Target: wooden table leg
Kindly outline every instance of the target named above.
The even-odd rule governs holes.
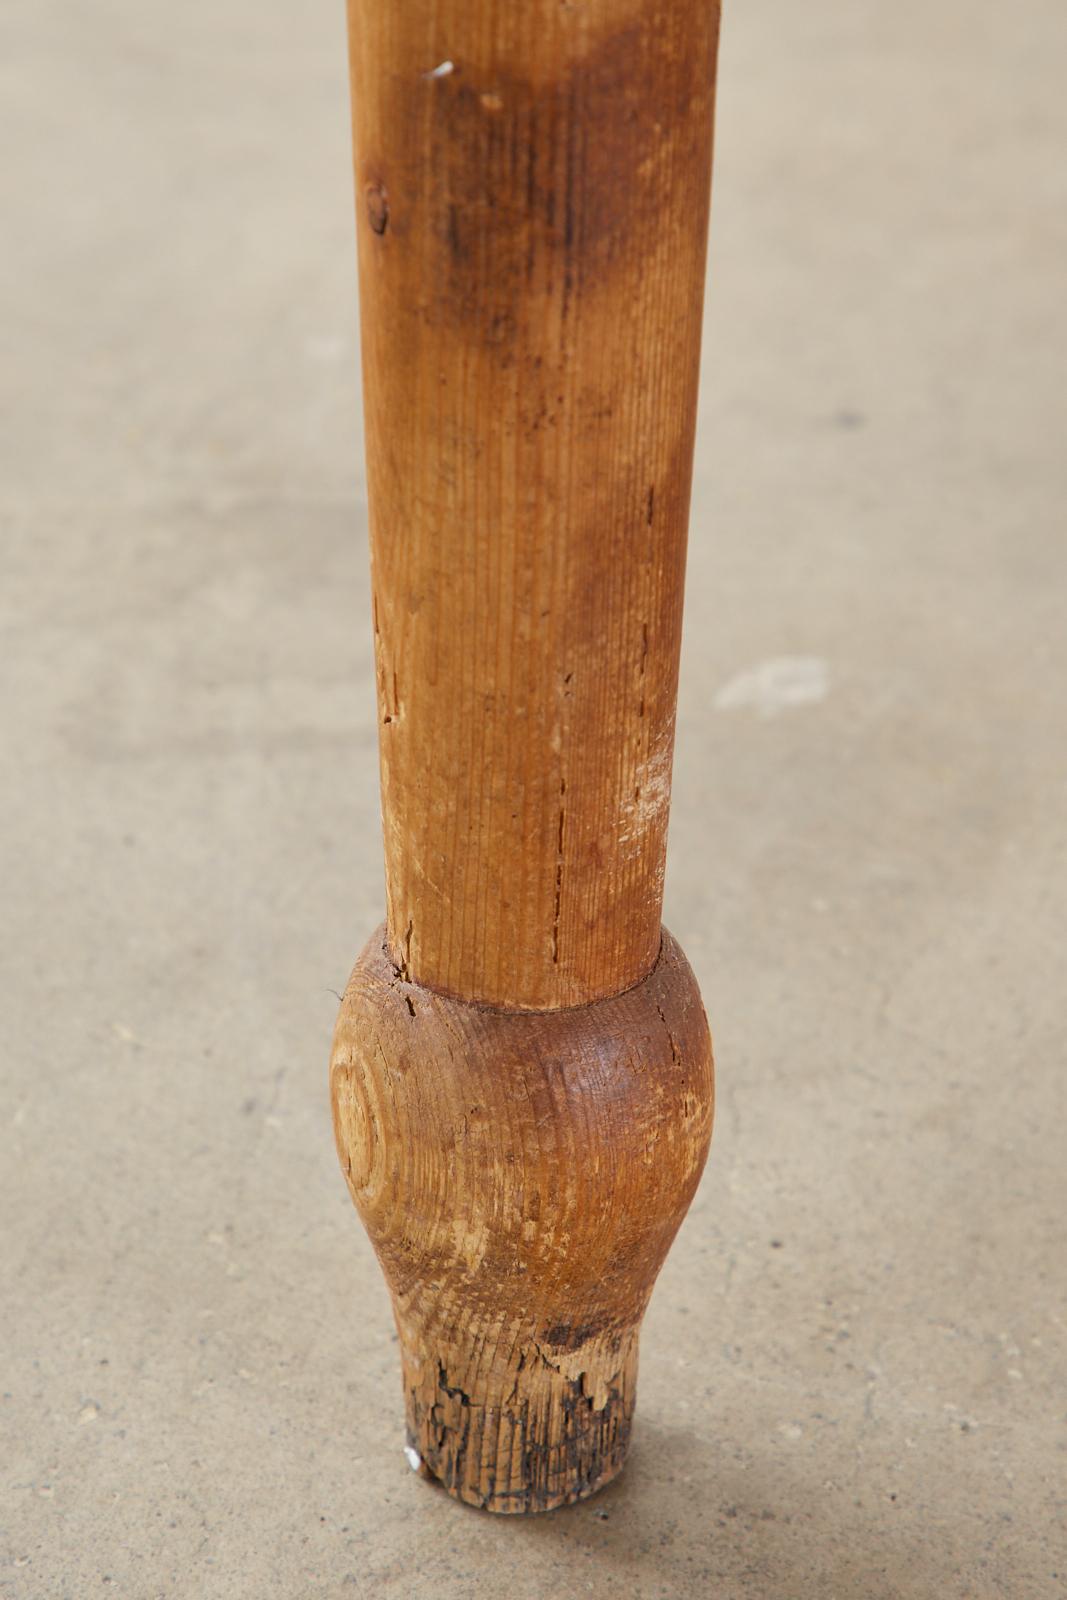
[[[349,0],[367,449],[388,915],[359,958],[343,1001],[332,1056],[333,1107],[340,1160],[392,1292],[401,1348],[410,1456],[458,1498],[499,1512],[544,1510],[591,1493],[621,1468],[634,1406],[638,1328],[657,1273],[698,1183],[712,1129],[712,1066],[707,1021],[685,956],[660,925],[705,266],[718,5],[697,0]]]

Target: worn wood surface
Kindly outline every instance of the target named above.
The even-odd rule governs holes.
[[[705,267],[717,12],[712,0],[402,0],[350,0],[363,357],[390,948],[407,973],[442,992],[517,1009],[573,1005],[618,992],[647,973],[658,951]]]
[[[331,1067],[335,1129],[344,1171],[390,1285],[400,1337],[411,1460],[461,1499],[499,1511],[541,1510],[582,1497],[617,1473],[626,1453],[635,1396],[638,1324],[706,1158],[712,1112],[710,1036],[691,971],[660,925],[703,296],[718,8],[701,0],[350,0],[358,240],[388,921],[359,959],[341,1009]]]
[[[638,1328],[655,1280],[702,1172],[711,1132],[713,1091],[709,1031],[695,980],[676,942],[664,931],[660,958],[644,982],[616,997],[568,1012],[503,1013],[459,1002],[404,980],[385,946],[384,927],[373,936],[354,968],[337,1023],[331,1072],[336,1137],[342,1167],[391,1289],[400,1338],[410,1445],[429,1471],[461,1499],[499,1511],[542,1510],[593,1492],[623,1465],[635,1397]]]

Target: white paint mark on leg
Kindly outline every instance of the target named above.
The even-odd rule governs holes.
[[[447,76],[454,71],[454,64],[451,60],[446,59],[433,69],[423,74],[423,77],[430,79],[439,79]]]
[[[422,1466],[420,1454],[411,1445],[404,1445],[404,1453],[409,1465],[413,1471],[418,1472]]]
[[[829,690],[829,670],[824,659],[812,657],[780,657],[764,661],[729,680],[716,694],[714,704],[720,710],[751,708],[761,717],[768,718],[800,706],[818,703],[825,699]]]

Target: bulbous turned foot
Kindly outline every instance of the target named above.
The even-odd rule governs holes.
[[[458,1001],[408,982],[390,960],[381,928],[358,959],[342,1003],[330,1064],[334,1127],[342,1168],[391,1290],[401,1347],[410,1456],[459,1499],[500,1513],[547,1510],[591,1494],[618,1473],[626,1455],[635,1399],[638,1329],[657,1275],[695,1191],[707,1154],[714,1108],[710,1036],[694,977],[678,945],[664,929],[659,959],[646,979],[622,995],[577,1008],[543,1013],[497,1011]]]

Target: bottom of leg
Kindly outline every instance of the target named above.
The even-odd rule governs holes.
[[[520,1355],[505,1384],[480,1385],[449,1369],[448,1358],[405,1365],[408,1459],[413,1467],[438,1481],[455,1499],[497,1513],[523,1514],[546,1511],[586,1498],[611,1481],[623,1467],[628,1447],[636,1395],[637,1336],[631,1333],[609,1347],[557,1355],[535,1343]]]

